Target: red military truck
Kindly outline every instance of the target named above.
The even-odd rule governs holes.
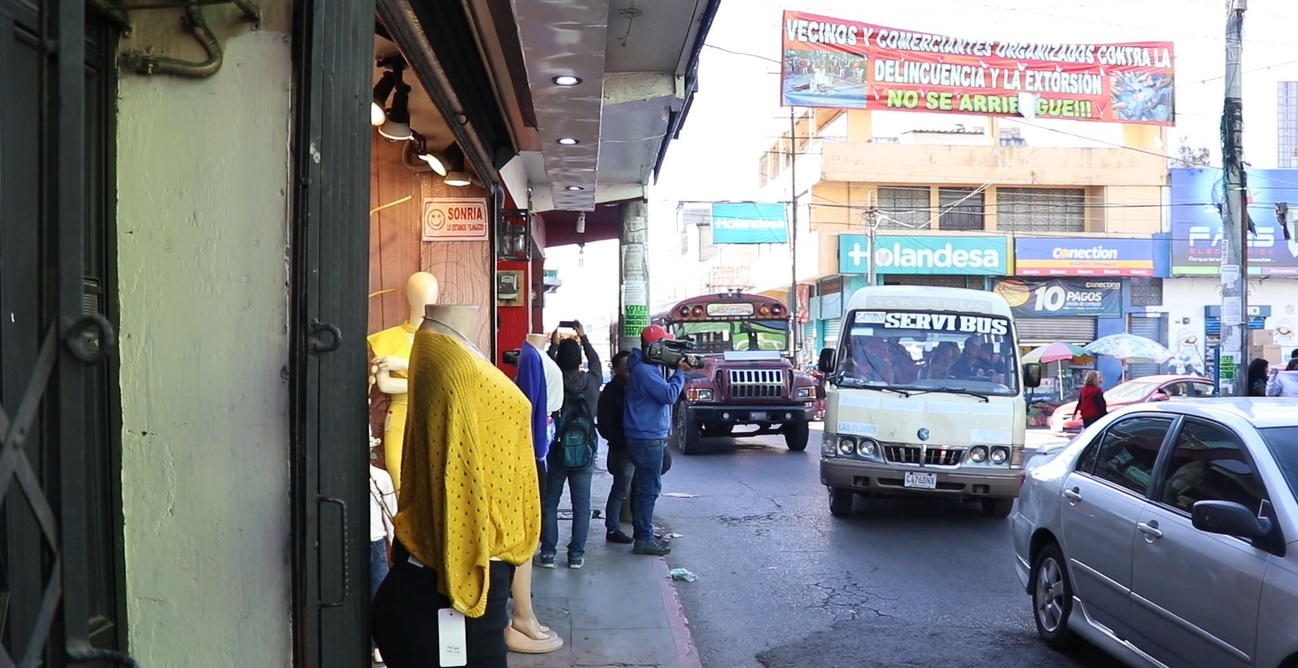
[[[673,408],[673,424],[669,439],[683,455],[698,453],[700,437],[732,435],[736,427],[754,427],[756,431],[744,431],[743,436],[781,433],[789,450],[802,451],[807,447],[810,421],[815,400],[815,379],[795,368],[789,356],[790,317],[787,307],[781,301],[760,295],[731,292],[690,298],[655,316],[652,321],[667,328],[676,338],[694,342],[690,353],[702,358],[702,367],[688,372],[681,401]]]

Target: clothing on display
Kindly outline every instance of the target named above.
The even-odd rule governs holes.
[[[542,359],[544,355],[533,346],[525,345],[520,350],[516,383],[527,398],[531,406],[531,427],[535,457],[540,461],[546,457],[550,441],[549,434],[549,417],[546,379]]]

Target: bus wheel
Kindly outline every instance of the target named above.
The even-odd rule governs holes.
[[[698,453],[700,436],[698,432],[699,427],[690,420],[686,406],[682,403],[677,403],[673,409],[673,415],[671,437],[678,450],[684,455],[692,455]]]
[[[830,514],[835,517],[842,517],[850,515],[856,495],[852,490],[846,489],[828,488],[829,498]]]
[[[799,422],[795,423],[789,423],[784,426],[784,436],[786,444],[789,450],[796,452],[804,451],[807,447],[809,438],[809,426],[807,422]]]

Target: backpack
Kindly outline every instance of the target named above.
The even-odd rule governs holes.
[[[1102,417],[1107,415],[1107,403],[1102,391],[1095,393],[1093,402],[1097,410],[1097,416]]]
[[[560,410],[556,421],[553,451],[557,451],[555,461],[569,471],[579,471],[590,467],[594,462],[597,439],[594,419],[582,392],[565,392],[564,402]]]

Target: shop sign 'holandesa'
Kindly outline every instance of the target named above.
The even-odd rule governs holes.
[[[423,202],[422,229],[422,241],[489,241],[488,210],[486,199],[481,198],[425,198]]]
[[[976,275],[993,276],[1008,275],[1010,267],[1008,236],[973,236],[935,235],[929,236],[877,235],[878,247],[874,254],[876,274],[945,275]],[[839,235],[839,271],[843,274],[862,274],[868,271],[869,241],[865,235]]]

